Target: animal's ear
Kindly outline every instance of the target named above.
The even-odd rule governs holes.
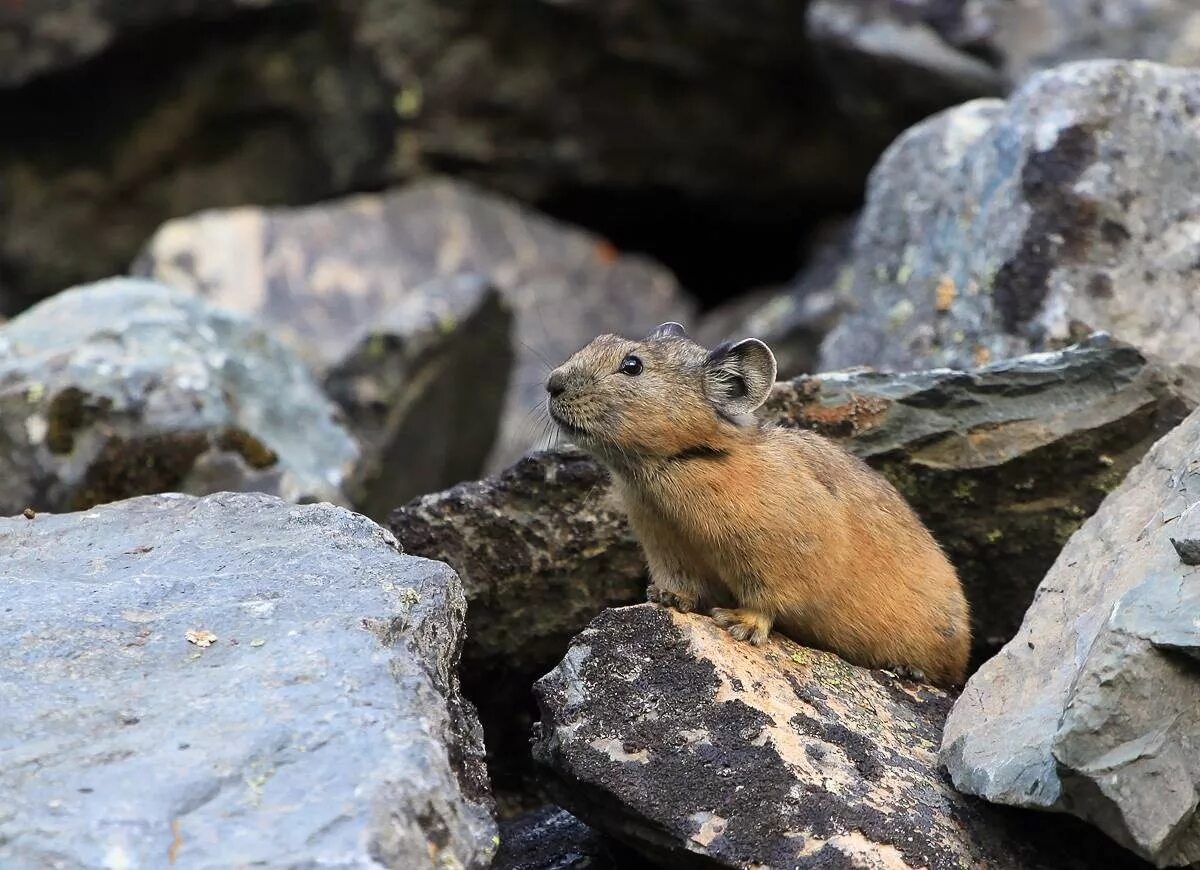
[[[663,323],[656,327],[646,336],[646,340],[650,340],[670,337],[683,338],[689,338],[683,326],[677,322],[672,322]]]
[[[775,381],[777,370],[776,360],[768,346],[758,339],[746,339],[735,343],[727,342],[714,349],[707,357],[704,372],[705,395],[725,414],[732,416],[750,414],[765,401]]]

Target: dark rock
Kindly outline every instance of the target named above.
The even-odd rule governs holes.
[[[1200,186],[1200,138],[1193,118],[1200,109],[1200,73],[1141,62],[1073,63],[1034,77],[1008,101],[974,101],[910,129],[890,148],[873,172],[855,243],[852,289],[854,308],[825,339],[820,360],[825,370],[867,364],[900,370],[931,366],[959,367],[1061,346],[1092,330],[1106,330],[1155,357],[1181,366],[1200,387],[1200,314],[1193,304],[1195,251],[1181,240],[1193,236],[1194,191]]]
[[[148,496],[73,514],[0,519],[0,551],[5,552],[0,630],[8,640],[0,654],[0,730],[6,761],[0,773],[0,863],[7,867],[300,865],[379,866],[398,868],[485,867],[496,848],[478,722],[458,691],[456,674],[465,606],[457,577],[444,565],[403,555],[391,535],[360,515],[328,504],[298,507],[265,495],[224,493],[201,499],[178,495]]]
[[[560,665],[536,685],[542,716],[534,757],[554,774],[558,799],[577,816],[629,844],[662,865],[791,868],[856,866],[954,868],[966,866],[1062,868],[1121,865],[1100,835],[1085,836],[1072,824],[1052,834],[1024,816],[1019,818],[959,795],[938,773],[936,745],[950,698],[935,688],[852,666],[833,655],[809,650],[776,636],[762,649],[736,641],[705,616],[681,614],[647,604],[602,613],[576,638]]]
[[[500,823],[500,846],[491,866],[493,870],[608,870],[639,870],[645,865],[621,847],[558,807],[548,806]]]
[[[815,372],[821,343],[843,313],[851,275],[850,258],[854,233],[854,220],[845,220],[828,225],[818,232],[809,252],[806,266],[787,287],[781,290],[766,290],[736,300],[706,314],[696,332],[696,340],[703,345],[711,347],[728,340],[756,337],[768,343],[774,352],[780,379]]]
[[[1196,746],[1200,738],[1200,572],[1181,558],[1171,541],[1200,539],[1200,415],[1197,411],[1157,444],[1068,543],[1041,585],[1018,635],[971,679],[947,722],[941,755],[957,788],[995,802],[1068,812],[1093,823],[1123,845],[1162,867],[1200,863],[1200,814],[1196,798],[1200,775]]]
[[[605,606],[645,599],[644,560],[620,509],[613,500],[607,473],[584,453],[571,448],[528,456],[498,476],[417,499],[392,513],[389,523],[406,552],[448,562],[459,573],[471,608],[463,661],[464,689],[479,708],[487,739],[490,767],[499,785],[510,786],[521,779],[527,766],[527,737],[535,715],[527,687],[560,657],[571,637]]]
[[[248,319],[214,307],[198,297],[144,281],[117,279],[64,291],[0,327],[0,475],[0,514],[14,514],[29,506],[38,510],[76,510],[131,496],[171,490],[201,494],[225,490],[258,490],[278,495],[290,501],[343,501],[341,490],[360,454],[355,440],[340,424],[336,407],[325,398],[301,362]]]
[[[176,286],[197,290],[217,303],[254,313],[285,340],[307,353],[311,362],[323,370],[336,363],[360,335],[421,284],[463,272],[478,273],[502,290],[516,314],[517,365],[511,377],[491,467],[500,468],[516,460],[537,441],[531,413],[542,400],[548,360],[565,358],[600,332],[645,330],[665,320],[685,318],[691,308],[666,270],[638,257],[620,257],[600,238],[541,216],[510,201],[447,180],[415,184],[388,194],[364,196],[299,210],[239,210],[209,213],[168,223],[151,239],[135,270]],[[496,360],[451,389],[480,394],[495,385],[507,362],[498,354]]]
[[[1068,539],[1157,439],[1183,419],[1194,403],[1181,396],[1170,379],[1134,349],[1098,335],[1062,351],[1018,358],[966,372],[939,370],[901,374],[866,372],[819,375],[778,384],[761,413],[783,424],[812,429],[841,442],[887,476],[918,512],[955,563],[971,603],[976,663],[985,660],[1016,633],[1036,587]]]

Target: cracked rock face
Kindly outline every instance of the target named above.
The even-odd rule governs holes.
[[[1155,446],[1068,543],[1043,582],[1016,638],[972,677],[947,722],[941,755],[957,787],[995,802],[1069,812],[1096,825],[1120,843],[1162,867],[1200,862],[1200,815],[1196,796],[1200,788],[1200,571],[1185,555],[1200,537],[1200,413],[1194,413]]]
[[[251,862],[404,868],[485,867],[496,845],[477,719],[458,693],[456,673],[465,605],[456,575],[444,565],[402,554],[393,537],[364,517],[333,505],[294,506],[267,495],[224,493],[199,499],[182,495],[146,496],[79,513],[0,519],[4,608],[0,610],[0,746],[0,862],[5,866],[230,866]]]
[[[0,495],[0,514],[14,514],[28,507],[40,510],[75,510],[131,496],[170,490],[202,494],[225,490],[269,492],[290,501],[343,501],[342,488],[360,455],[356,441],[341,425],[337,408],[322,393],[300,361],[249,319],[214,307],[196,296],[142,280],[116,279],[66,290],[0,327],[0,478],[6,482]]]
[[[855,244],[851,295],[855,307],[824,340],[820,362],[826,371],[864,364],[899,370],[933,366],[962,367],[1062,345],[1091,330],[1105,330],[1158,358],[1186,368],[1195,382],[1200,358],[1200,308],[1194,294],[1196,250],[1200,237],[1195,191],[1200,188],[1200,139],[1194,119],[1200,111],[1200,72],[1135,61],[1072,63],[1035,76],[1007,101],[980,100],[949,110],[905,132],[873,169]]]
[[[793,868],[842,866],[958,868],[963,866],[1028,867],[1083,867],[1096,858],[1099,836],[1072,838],[1070,857],[1033,824],[958,795],[938,773],[936,748],[949,698],[941,691],[849,665],[834,656],[809,650],[777,637],[760,650],[736,641],[705,616],[680,614],[647,604],[602,613],[576,639],[561,664],[535,686],[543,715],[533,755],[555,775],[556,793],[566,808],[664,865]]]
[[[685,318],[691,309],[670,273],[642,258],[620,256],[601,238],[539,215],[515,203],[456,182],[440,180],[417,183],[382,195],[365,195],[302,209],[240,209],[202,214],[166,223],[147,245],[134,269],[171,285],[200,292],[214,302],[254,314],[322,373],[338,363],[360,337],[425,282],[470,272],[497,286],[514,313],[515,366],[501,353],[476,367],[469,382],[445,387],[484,395],[479,377],[489,378],[491,392],[505,393],[502,416],[489,467],[499,470],[517,459],[538,441],[530,412],[541,402],[548,361],[562,361],[601,332],[643,332],[663,321]]]

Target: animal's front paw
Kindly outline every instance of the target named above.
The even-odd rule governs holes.
[[[893,665],[884,669],[896,675],[900,678],[916,682],[927,682],[927,677],[921,669],[904,665]]]
[[[728,630],[731,635],[739,640],[748,641],[756,646],[764,643],[770,634],[771,626],[771,620],[763,614],[743,608],[737,609],[714,608],[711,612],[711,616],[718,625]]]
[[[693,611],[697,603],[696,597],[684,595],[665,589],[654,584],[650,584],[647,589],[647,600],[686,613]]]

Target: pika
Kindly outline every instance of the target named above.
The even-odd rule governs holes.
[[[726,344],[709,351],[692,341],[679,323],[665,323],[638,342],[613,335],[601,335],[548,375],[548,412],[565,436],[607,465],[651,573],[647,599],[686,612],[703,608],[736,638],[761,645],[773,628],[803,645],[834,652],[853,664],[888,669],[942,686],[962,684],[970,646],[969,608],[956,572],[929,531],[890,483],[859,459],[816,433],[770,425],[753,416],[775,384],[776,362],[768,346],[755,338]]]

